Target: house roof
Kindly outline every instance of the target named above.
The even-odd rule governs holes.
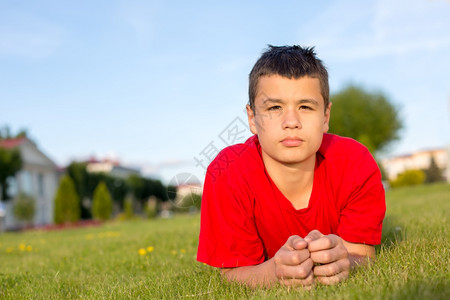
[[[0,148],[11,149],[16,148],[26,141],[28,139],[25,137],[18,137],[20,138],[15,138],[1,139],[0,142]]]

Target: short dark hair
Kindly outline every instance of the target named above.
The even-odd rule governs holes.
[[[322,61],[318,59],[314,51],[314,47],[301,47],[297,45],[289,46],[276,46],[268,45],[268,49],[264,51],[260,58],[258,59],[249,75],[249,106],[255,111],[255,100],[259,78],[263,76],[278,75],[291,79],[298,79],[305,76],[319,79],[321,91],[325,106],[325,111],[328,106],[329,100],[329,92],[328,73]]]

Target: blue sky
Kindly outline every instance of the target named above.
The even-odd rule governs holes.
[[[224,133],[245,121],[244,107],[247,102],[247,79],[249,71],[267,44],[279,45],[294,44],[314,47],[329,69],[331,92],[336,93],[351,82],[370,90],[381,90],[396,104],[400,106],[405,125],[401,140],[392,145],[385,155],[401,154],[423,149],[450,145],[450,2],[442,0],[389,1],[69,1],[1,1],[0,7],[0,126],[8,125],[15,131],[25,127],[41,149],[62,166],[73,160],[91,157],[118,157],[124,164],[142,166],[145,174],[158,177],[167,182],[178,173],[188,172],[202,179],[205,170],[193,158],[207,160],[205,154],[224,147]],[[248,131],[240,133],[240,138],[251,135]]]

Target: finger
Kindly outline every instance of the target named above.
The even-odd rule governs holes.
[[[340,244],[342,244],[341,238],[335,235],[331,234],[329,235],[323,236],[317,239],[310,242],[308,242],[308,248],[311,252],[329,249],[333,248]]]
[[[276,275],[279,280],[290,279],[303,279],[307,278],[310,274],[313,274],[313,263],[311,259],[306,259],[302,264],[293,266],[285,265],[283,265],[277,266],[275,271]]]
[[[309,251],[307,249],[299,250],[291,250],[285,249],[285,251],[284,252],[282,248],[280,252],[279,250],[275,255],[274,259],[276,265],[298,266],[306,260],[309,259],[310,255]]]
[[[344,259],[348,257],[348,253],[346,249],[343,247],[335,247],[335,248],[324,250],[317,251],[313,252],[310,252],[310,256],[314,263],[327,264],[340,260],[340,259]]]
[[[314,276],[312,270],[307,276],[302,279],[297,278],[283,279],[279,280],[279,283],[282,285],[290,287],[301,286],[311,286],[314,282]]]
[[[313,271],[315,276],[333,276],[343,272],[348,272],[350,268],[350,263],[348,259],[343,259],[332,263],[318,266],[315,266]]]
[[[335,274],[337,275],[326,277],[328,276],[323,276],[315,277],[315,281],[319,282],[326,285],[331,285],[336,284],[343,281],[348,278],[349,274],[349,272],[341,272],[343,273]]]
[[[306,241],[304,239],[297,235],[293,235],[289,237],[285,245],[291,250],[298,250],[305,249],[308,245]]]
[[[323,235],[320,231],[316,230],[312,230],[305,238],[305,241],[309,243],[322,237]]]

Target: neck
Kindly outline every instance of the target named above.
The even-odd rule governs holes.
[[[315,155],[311,157],[306,161],[294,164],[285,164],[273,161],[267,156],[263,155],[263,160],[267,171],[272,180],[283,194],[293,205],[297,209],[303,208],[308,206],[309,200],[312,190],[314,178],[315,160]]]

